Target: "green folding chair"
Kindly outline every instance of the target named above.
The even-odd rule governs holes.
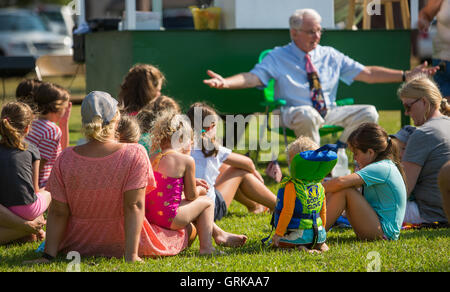
[[[264,100],[259,104],[265,107],[265,113],[268,119],[270,112],[281,107],[282,106],[286,105],[286,101],[283,99],[275,99],[274,94],[274,88],[275,80],[271,79],[268,84],[264,91]],[[335,135],[339,132],[343,131],[345,129],[343,127],[334,125],[325,125],[319,129],[319,133],[321,137],[330,134]],[[280,134],[283,134],[286,148],[287,146],[287,137],[296,137],[296,136],[293,130],[283,127],[279,129]],[[338,106],[349,105],[354,104],[354,98],[346,98],[335,101]],[[269,49],[262,51],[259,57],[259,64],[264,58],[264,57],[273,49]],[[267,124],[268,130],[274,130],[269,128]]]

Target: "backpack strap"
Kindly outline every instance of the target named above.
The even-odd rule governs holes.
[[[275,227],[274,225],[276,224],[274,224],[275,218],[275,211],[272,215],[270,223],[271,227],[271,231],[268,237],[266,237],[262,239],[261,240],[262,245],[264,246],[268,246],[270,245],[265,243],[271,238],[273,231]]]
[[[315,246],[317,244],[318,238],[318,233],[317,218],[317,214],[315,210],[313,210],[311,216],[312,214],[313,230],[313,241],[309,246],[308,248],[312,250]]]

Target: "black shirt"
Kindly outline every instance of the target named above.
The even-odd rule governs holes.
[[[37,199],[33,184],[33,175],[32,166],[33,162],[40,159],[40,154],[38,148],[29,142],[27,149],[23,151],[17,149],[5,147],[4,145],[0,145],[0,203],[6,207],[25,205],[34,203]]]

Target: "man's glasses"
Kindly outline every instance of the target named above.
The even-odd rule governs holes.
[[[420,100],[422,99],[420,98],[417,99],[413,102],[409,104],[403,104],[404,107],[406,112],[408,112],[412,109],[411,108],[414,104]]]
[[[324,31],[325,30],[322,29],[318,30],[299,30],[311,36],[313,36],[317,34],[320,35],[322,35]]]

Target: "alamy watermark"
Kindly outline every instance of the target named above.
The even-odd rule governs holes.
[[[67,4],[67,6],[70,10],[70,14],[73,15],[81,15],[81,7],[80,0],[72,0],[71,2]]]
[[[380,272],[381,270],[381,259],[380,254],[376,251],[372,251],[368,253],[366,258],[369,261],[367,265],[367,272]]]
[[[367,6],[368,7],[365,7],[367,14],[371,16],[376,15],[381,15],[381,0],[374,0],[370,2],[369,2]]]
[[[260,156],[259,161],[270,161],[279,154],[279,135],[280,119],[279,115],[274,115],[256,114],[244,116],[242,115],[226,115],[224,120],[216,115],[209,115],[202,118],[202,110],[199,106],[194,109],[194,119],[192,123],[186,115],[176,115],[171,122],[173,128],[179,128],[172,136],[171,141],[171,146],[176,149],[180,149],[185,148],[185,145],[192,142],[193,149],[198,150],[204,149],[207,151],[211,151],[219,145],[224,146],[230,149],[240,150],[259,151]],[[208,143],[213,140],[215,143]],[[225,146],[223,142],[225,139]]]
[[[67,254],[66,258],[67,260],[71,260],[71,262],[67,265],[66,272],[81,272],[81,265],[80,267],[81,260],[81,256],[79,252],[75,251],[71,251]]]

